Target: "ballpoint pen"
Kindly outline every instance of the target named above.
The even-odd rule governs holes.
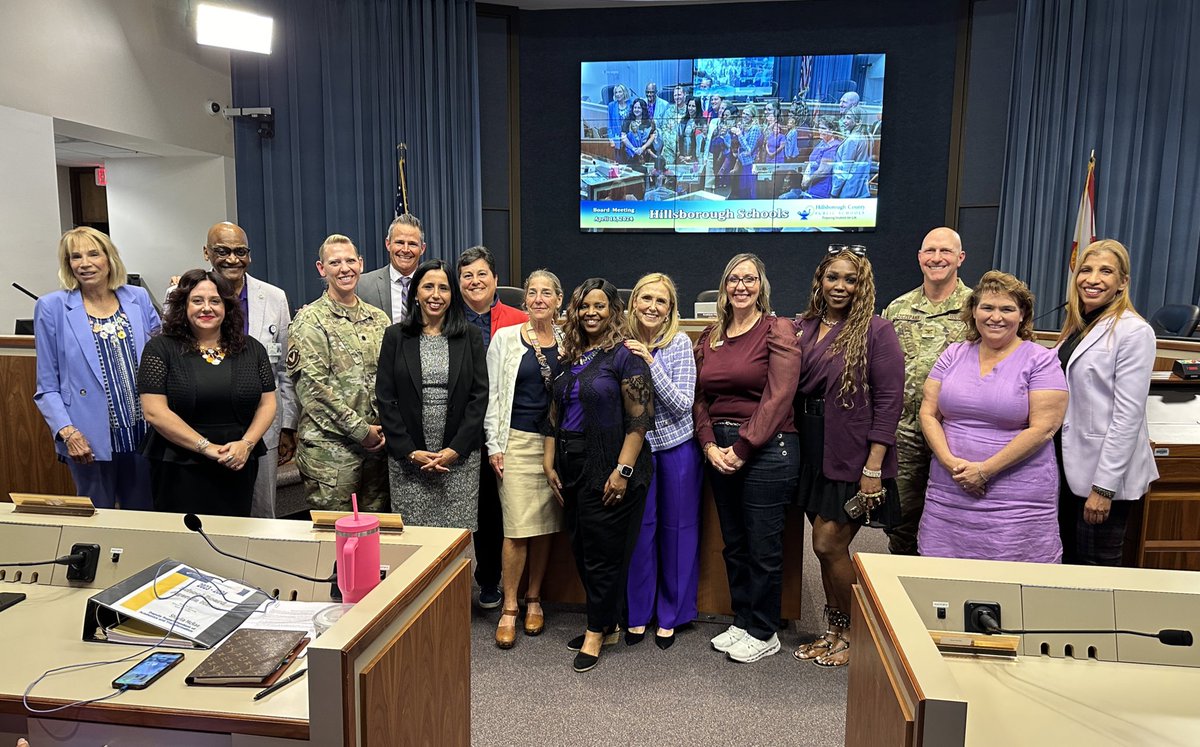
[[[297,672],[282,679],[270,686],[259,692],[254,696],[253,700],[257,701],[274,692],[280,689],[303,675],[307,672],[307,667]]]

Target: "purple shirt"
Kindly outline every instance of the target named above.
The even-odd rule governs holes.
[[[249,336],[249,317],[248,294],[248,285],[243,278],[243,286],[239,296],[239,302],[243,317],[243,331],[244,335]]]

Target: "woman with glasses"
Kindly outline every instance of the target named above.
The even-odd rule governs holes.
[[[763,263],[756,255],[745,253],[733,257],[724,269],[717,299],[717,322],[702,333],[695,346],[697,381],[694,410],[696,433],[705,460],[721,527],[734,622],[710,644],[734,661],[749,663],[779,652],[780,644],[776,631],[780,618],[785,510],[797,484],[798,440],[791,407],[800,373],[800,355],[790,321],[777,318],[770,309],[770,286]]]
[[[628,629],[624,640],[629,646],[640,642],[652,617],[657,622],[656,645],[664,651],[674,643],[674,629],[693,620],[697,613],[701,477],[701,461],[694,434],[692,413],[695,389],[695,362],[688,334],[679,330],[678,297],[674,282],[665,274],[653,273],[642,277],[633,288],[625,346],[648,365],[655,393],[655,428],[646,434],[654,457],[654,474],[650,482],[640,534],[630,566],[628,590]]]
[[[650,374],[645,362],[625,347],[623,304],[614,285],[601,278],[590,278],[576,288],[568,305],[560,363],[562,372],[555,378],[543,459],[543,471],[555,495],[563,505],[566,524],[586,598],[587,622],[586,632],[568,643],[568,648],[578,652],[572,665],[576,672],[585,672],[597,666],[602,646],[616,643],[619,617],[624,606],[629,559],[638,535],[646,494],[654,467],[645,434],[654,424],[654,397]]]
[[[563,335],[555,322],[564,297],[557,275],[540,268],[526,278],[524,305],[529,321],[499,329],[491,340],[486,356],[490,391],[484,425],[489,462],[497,478],[503,522],[502,569],[503,608],[495,636],[496,645],[504,650],[515,646],[519,584],[528,564],[524,633],[535,637],[544,630],[544,616],[540,601],[541,584],[547,568],[553,535],[562,529],[562,511],[543,475],[543,427],[554,379],[559,370],[559,346]]]
[[[904,358],[892,323],[874,314],[875,290],[872,268],[864,246],[831,245],[814,272],[808,308],[794,326],[805,362],[796,394],[795,410],[802,441],[798,502],[811,522],[813,549],[819,561],[826,600],[827,631],[823,637],[799,647],[793,654],[799,661],[811,660],[823,668],[848,665],[850,644],[846,636],[855,573],[848,546],[863,525],[889,526],[897,515],[895,435],[902,409]]]

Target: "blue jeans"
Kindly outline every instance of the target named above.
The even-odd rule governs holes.
[[[793,500],[798,481],[799,459],[799,439],[796,433],[777,433],[751,456],[739,470],[731,475],[723,475],[708,466],[708,474],[715,501],[725,546],[723,552],[729,583],[735,625],[764,641],[774,635],[781,621],[783,537],[787,505]],[[738,439],[738,427],[730,425],[715,425],[714,434],[717,446],[727,447]]]

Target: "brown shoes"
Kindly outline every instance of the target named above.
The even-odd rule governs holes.
[[[542,633],[545,627],[544,615],[541,613],[532,613],[527,610],[524,625],[524,631],[526,635],[532,636],[536,636]],[[531,603],[540,605],[540,597],[526,597],[525,601],[527,605]]]
[[[510,649],[515,645],[516,639],[516,632],[515,619],[520,614],[518,609],[502,611],[500,621],[502,624],[507,616],[514,618],[512,627],[498,626],[495,636],[495,642],[497,646],[502,649]]]

